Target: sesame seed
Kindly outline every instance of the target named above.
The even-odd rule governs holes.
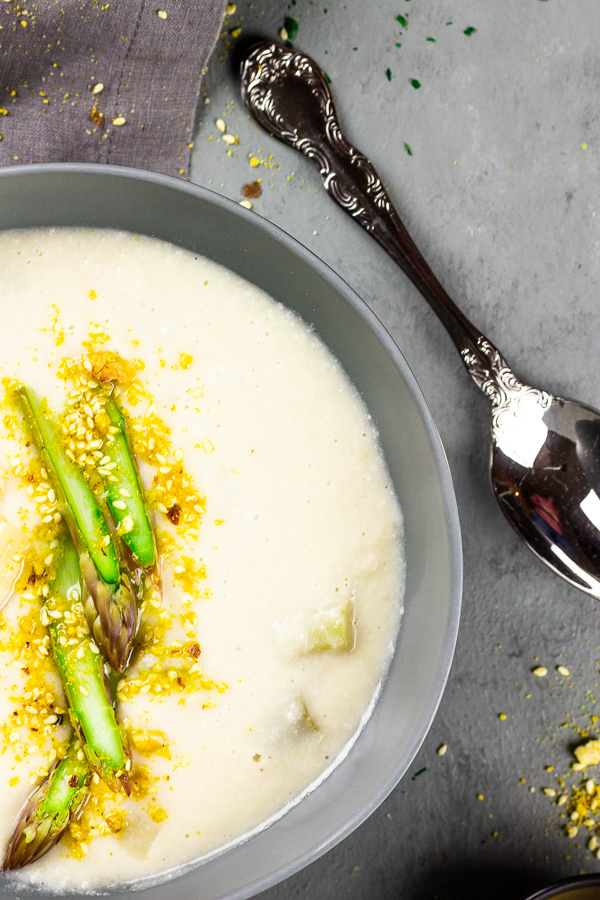
[[[557,668],[558,673],[564,676],[565,677],[570,677],[570,671],[565,666],[561,665],[560,664]]]
[[[589,840],[587,846],[589,850],[593,852],[594,851],[598,848],[598,840],[596,836],[592,836]]]
[[[167,11],[163,10],[157,10],[157,15],[159,18],[164,20],[167,19]]]
[[[239,205],[245,208],[246,209],[252,209],[252,205],[249,200],[241,200],[240,202],[239,200]]]
[[[130,499],[131,497],[131,493],[127,490],[123,488],[119,489],[119,494],[124,497]]]
[[[594,791],[595,785],[594,781],[591,778],[586,781],[585,785],[586,791],[588,794],[592,794]]]
[[[556,790],[552,788],[543,788],[543,792],[546,796],[551,797],[555,797],[556,795]]]
[[[542,666],[538,666],[532,670],[532,674],[533,674],[538,677],[545,677],[547,674],[547,668],[546,668]]]
[[[113,501],[113,505],[116,509],[123,510],[127,508],[127,506],[125,502],[120,500],[115,500],[117,501]]]
[[[127,123],[126,122],[126,118],[123,116],[117,116],[116,118],[112,120],[112,125],[118,127],[122,126]]]
[[[439,756],[444,756],[447,752],[448,748],[447,744],[443,744],[438,748],[437,752]]]
[[[566,832],[569,838],[573,838],[577,836],[578,830],[577,826],[570,825],[566,827]]]
[[[222,139],[226,145],[233,145],[237,143],[239,139],[235,136],[230,134],[224,134]]]

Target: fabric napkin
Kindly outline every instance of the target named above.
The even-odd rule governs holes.
[[[139,167],[181,177],[187,177],[196,109],[202,74],[219,33],[225,12],[225,0],[31,0],[0,0],[0,165],[62,161],[102,163]]]

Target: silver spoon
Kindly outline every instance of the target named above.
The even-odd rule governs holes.
[[[492,402],[491,480],[497,501],[505,515],[522,539],[544,563],[574,586],[600,599],[600,413],[586,404],[561,398],[519,382],[496,347],[471,323],[445,292],[403,225],[371,162],[345,139],[341,131],[328,85],[321,69],[310,57],[270,41],[254,46],[242,63],[242,97],[253,118],[267,131],[317,163],[326,191],[391,255],[428,302],[450,334],[472,379]]]

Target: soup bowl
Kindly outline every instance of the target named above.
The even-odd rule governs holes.
[[[281,814],[227,847],[168,874],[169,884],[147,881],[135,885],[145,900],[242,900],[277,883],[317,858],[349,834],[381,803],[406,771],[428,731],[445,686],[457,635],[462,581],[462,562],[458,516],[450,473],[438,433],[417,384],[402,355],[375,315],[341,278],[303,246],[275,226],[229,200],[196,185],[142,171],[109,166],[60,164],[0,169],[0,230],[33,227],[62,227],[111,228],[151,236],[199,253],[234,271],[298,314],[333,352],[360,393],[379,432],[382,449],[404,514],[406,575],[403,617],[394,653],[377,696],[358,733],[327,772]],[[0,878],[0,897],[26,897],[30,892]],[[114,888],[107,896],[118,896],[121,890]]]

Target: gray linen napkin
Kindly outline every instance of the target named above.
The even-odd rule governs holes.
[[[139,167],[181,177],[187,177],[195,113],[202,72],[213,48],[224,17],[226,0],[35,0],[0,0],[0,165],[58,161],[106,163]]]

